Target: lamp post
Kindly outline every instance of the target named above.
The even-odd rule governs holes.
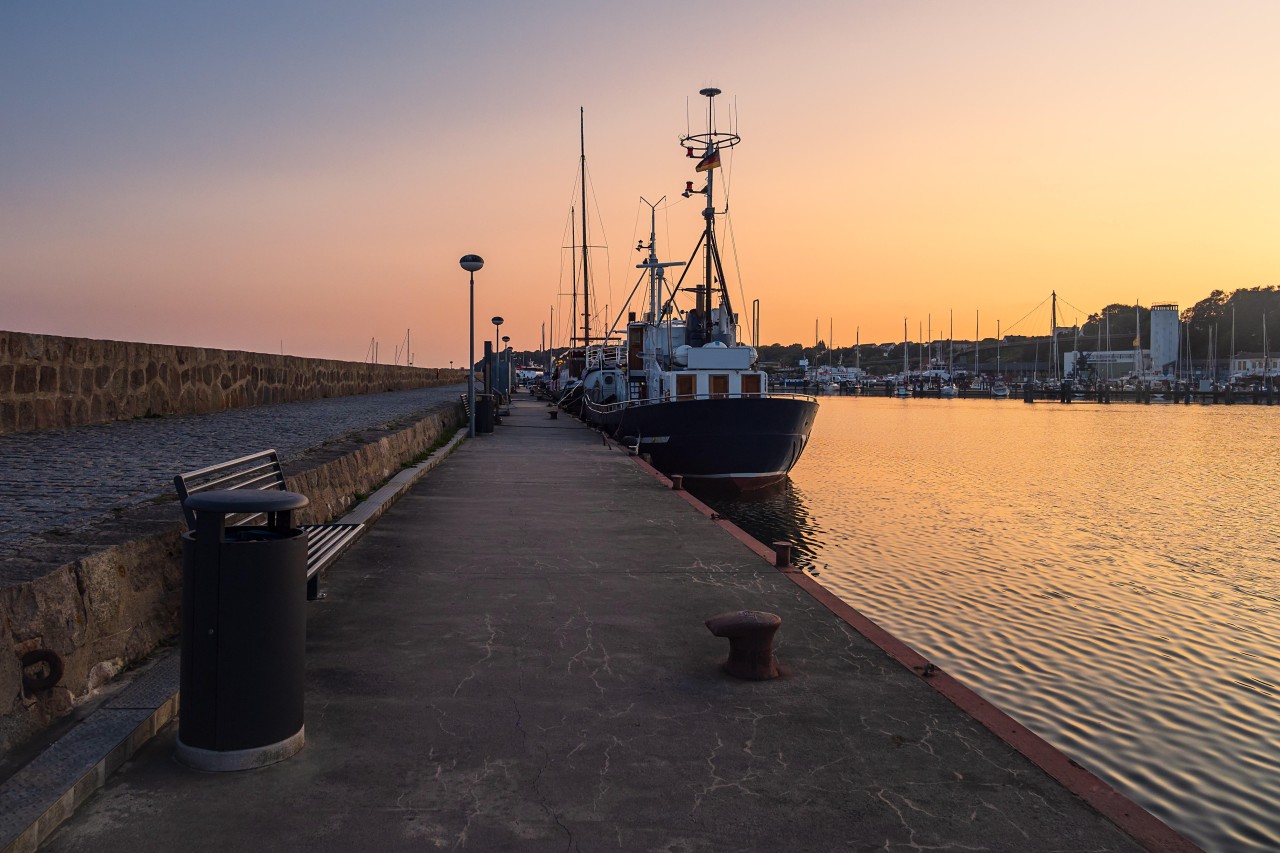
[[[495,334],[493,350],[494,360],[491,366],[489,376],[489,386],[488,391],[490,394],[494,393],[496,384],[496,374],[499,357],[499,331],[504,319],[500,316],[496,316],[490,319],[495,327]]]
[[[460,266],[469,273],[470,280],[469,317],[469,357],[467,369],[468,377],[469,438],[475,439],[476,433],[474,373],[474,272],[479,270],[483,267],[484,261],[480,256],[473,254],[466,254],[460,260]]]
[[[510,337],[504,335],[501,339],[503,347],[502,354],[499,358],[500,363],[504,368],[504,374],[503,384],[506,388],[508,395],[512,391],[513,384],[511,380],[512,373],[511,369],[512,355],[512,351],[509,345]]]

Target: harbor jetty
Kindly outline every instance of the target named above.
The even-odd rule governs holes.
[[[58,851],[280,849],[667,850],[1055,849],[1090,850],[1194,849],[1189,843],[831,596],[813,579],[770,560],[771,553],[599,434],[522,396],[493,433],[467,442],[398,499],[327,574],[327,598],[307,605],[305,749],[285,761],[245,773],[204,774],[174,763],[175,726],[161,729],[43,845]],[[778,677],[760,681],[735,678],[723,669],[730,646],[707,628],[712,616],[761,610],[781,620],[773,643]]]

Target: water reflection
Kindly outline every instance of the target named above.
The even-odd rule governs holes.
[[[1209,850],[1280,849],[1280,688],[1280,554],[1274,546],[1273,495],[1280,484],[1280,412],[1262,407],[1153,406],[825,398],[810,446],[788,483],[767,494],[703,499],[761,540],[790,539],[801,564],[822,567],[824,584]]]
[[[728,493],[722,490],[688,487],[694,495],[713,507],[732,506],[732,521],[750,532],[758,540],[766,544],[781,540],[792,543],[791,559],[794,565],[807,568],[813,565],[814,556],[822,546],[823,532],[816,528],[806,504],[803,490],[788,479],[765,488],[741,493]]]

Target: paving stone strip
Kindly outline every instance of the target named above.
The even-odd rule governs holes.
[[[408,419],[458,397],[465,385],[391,392],[236,409],[218,413],[142,419],[62,430],[0,435],[0,558],[15,555],[38,534],[52,531],[71,532],[106,514],[172,493],[171,479],[175,473],[274,447],[286,461],[324,443],[356,431]]]

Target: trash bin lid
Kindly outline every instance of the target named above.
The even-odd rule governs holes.
[[[184,502],[184,506],[196,511],[236,513],[278,512],[303,508],[309,504],[309,499],[303,494],[287,491],[273,490],[265,491],[244,489],[242,490],[210,490],[189,496]]]

